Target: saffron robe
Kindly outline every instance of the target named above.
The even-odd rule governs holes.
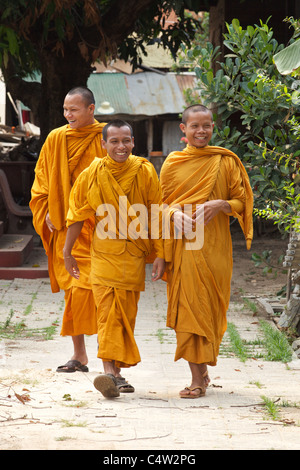
[[[227,326],[226,313],[229,305],[232,270],[232,246],[229,221],[231,216],[237,218],[245,236],[247,249],[250,249],[253,232],[252,214],[253,210],[253,196],[247,173],[239,158],[232,152],[220,147],[207,146],[199,149],[188,145],[182,152],[172,152],[165,161],[161,169],[160,178],[164,204],[168,205],[171,213],[177,205],[183,209],[185,204],[191,204],[194,212],[197,204],[202,204],[210,200],[223,199],[231,205],[231,214],[220,212],[204,227],[204,238],[202,248],[186,249],[189,242],[184,235],[178,239],[174,233],[174,224],[171,224],[171,238],[165,241],[165,253],[168,301],[167,326],[176,330],[177,344],[175,360],[183,358],[190,362],[216,365],[221,341]]]
[[[74,248],[74,252],[81,268],[82,275],[80,281],[76,281],[65,269],[62,250],[64,246],[67,231],[66,224],[67,213],[69,205],[69,197],[72,186],[79,175],[96,157],[103,157],[107,153],[101,146],[103,123],[99,123],[95,120],[93,124],[79,129],[72,129],[68,124],[50,132],[41,150],[35,170],[35,178],[32,188],[30,206],[33,216],[33,224],[36,231],[40,236],[48,258],[48,269],[52,292],[65,291],[65,309],[61,334],[66,335],[93,334],[97,333],[95,306],[91,286],[89,282],[90,262],[90,247],[94,226],[94,220],[92,219],[86,221]],[[47,211],[56,229],[52,233],[48,228],[45,221]]]
[[[127,367],[135,365],[141,360],[134,336],[134,331],[139,295],[145,287],[145,267],[146,259],[153,247],[158,257],[163,258],[163,244],[160,231],[155,239],[151,239],[152,208],[161,206],[161,191],[159,181],[153,165],[144,158],[130,155],[125,162],[119,163],[107,156],[101,160],[97,159],[80,175],[71,191],[67,226],[95,215],[95,225],[91,253],[91,273],[90,278],[97,306],[99,357],[103,360],[116,361],[117,367]]]

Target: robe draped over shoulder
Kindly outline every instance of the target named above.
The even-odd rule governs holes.
[[[163,257],[163,243],[161,238],[153,239],[148,235],[151,231],[151,208],[161,204],[161,191],[159,181],[154,168],[152,164],[143,158],[130,155],[124,164],[116,162],[108,156],[100,160],[96,159],[87,170],[81,174],[72,190],[70,198],[70,207],[67,220],[68,225],[95,215],[95,228],[92,245],[91,283],[137,291],[144,290],[145,274],[145,260],[153,246],[157,257]],[[103,232],[100,227],[104,226],[103,220],[109,225],[108,232]],[[131,236],[131,230],[141,236]]]
[[[69,199],[71,188],[79,174],[97,157],[104,157],[107,153],[101,146],[103,123],[99,123],[95,120],[93,124],[79,129],[71,129],[68,124],[50,132],[41,150],[35,170],[35,178],[32,188],[30,206],[33,216],[33,224],[36,231],[40,236],[48,258],[48,268],[52,291],[57,293],[60,289],[67,290],[73,285],[90,288],[88,281],[89,262],[85,262],[90,256],[89,246],[91,241],[94,225],[93,218],[86,222],[75,248],[78,254],[79,261],[82,260],[82,272],[86,272],[86,276],[82,276],[80,283],[74,283],[74,279],[68,274],[64,267],[62,251],[65,242],[66,232],[66,221],[69,204]],[[51,233],[45,222],[47,212],[56,229]]]
[[[195,208],[207,201],[219,199],[225,200],[231,205],[231,214],[221,212],[209,223],[204,228],[204,238],[202,248],[187,249],[186,237],[178,238],[174,235],[174,225],[171,223],[171,237],[165,241],[165,253],[167,280],[168,301],[167,326],[175,329],[177,336],[177,348],[175,360],[182,357],[191,362],[215,365],[221,341],[227,326],[226,313],[229,305],[232,270],[232,247],[229,222],[229,215],[237,218],[244,234],[247,248],[250,249],[253,232],[252,212],[253,208],[253,196],[247,173],[239,158],[232,152],[220,147],[208,146],[200,149],[188,146],[181,152],[172,152],[164,162],[160,174],[163,202],[169,206],[170,214],[177,208],[184,209],[184,205],[188,204]]]
[[[96,220],[91,253],[91,282],[97,309],[98,339],[99,348],[98,357],[105,361],[115,361],[116,367],[130,367],[140,362],[140,355],[134,336],[134,330],[140,292],[145,288],[145,268],[146,258],[153,246],[157,256],[164,258],[162,237],[151,239],[151,213],[153,206],[161,206],[161,191],[159,181],[153,165],[145,159],[131,155],[122,163],[116,162],[108,155],[101,160],[97,159],[80,175],[71,191],[67,222],[67,226],[95,215]]]

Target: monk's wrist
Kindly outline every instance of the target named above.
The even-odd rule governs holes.
[[[231,213],[231,207],[229,203],[225,200],[222,200],[221,210],[225,213]]]
[[[71,253],[65,252],[63,250],[63,258],[66,259],[70,259],[72,257]]]

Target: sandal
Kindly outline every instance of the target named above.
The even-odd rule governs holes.
[[[187,398],[192,399],[199,398],[205,396],[206,392],[206,389],[200,386],[195,386],[197,387],[187,387],[181,392],[180,393],[180,397],[183,398]],[[191,392],[198,390],[200,392],[192,394],[190,393],[186,394],[182,394],[185,390]]]
[[[101,375],[97,376],[94,380],[94,385],[96,389],[102,393],[104,397],[109,398],[114,398],[119,396],[120,394],[117,384],[116,378],[111,374],[107,374],[105,375]]]
[[[184,387],[186,388],[179,393],[179,394],[181,398],[192,398],[190,399],[199,398],[205,396],[206,392],[206,388],[208,387],[210,380],[209,375],[208,377],[208,372],[207,370],[201,375],[204,379],[204,386],[188,387]],[[193,394],[189,392],[194,392],[197,391],[199,392]],[[188,391],[188,394],[183,392]]]
[[[58,372],[68,373],[72,373],[78,371],[84,372],[88,372],[89,370],[87,366],[76,360],[70,360],[64,365],[60,366],[55,370]]]
[[[133,393],[135,390],[133,386],[128,383],[124,377],[115,377],[117,387],[121,393]]]

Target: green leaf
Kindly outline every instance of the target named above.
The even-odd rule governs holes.
[[[212,71],[208,71],[206,75],[207,80],[209,84],[211,84],[213,80],[214,76]]]
[[[290,74],[300,66],[300,40],[298,40],[293,43],[273,56],[273,60],[278,70],[282,75],[286,75]]]
[[[253,36],[255,31],[253,27],[251,26],[247,26],[247,31],[249,36],[251,37]]]
[[[232,25],[236,32],[239,33],[240,25],[240,24],[239,20],[235,18],[235,19],[232,20]]]

